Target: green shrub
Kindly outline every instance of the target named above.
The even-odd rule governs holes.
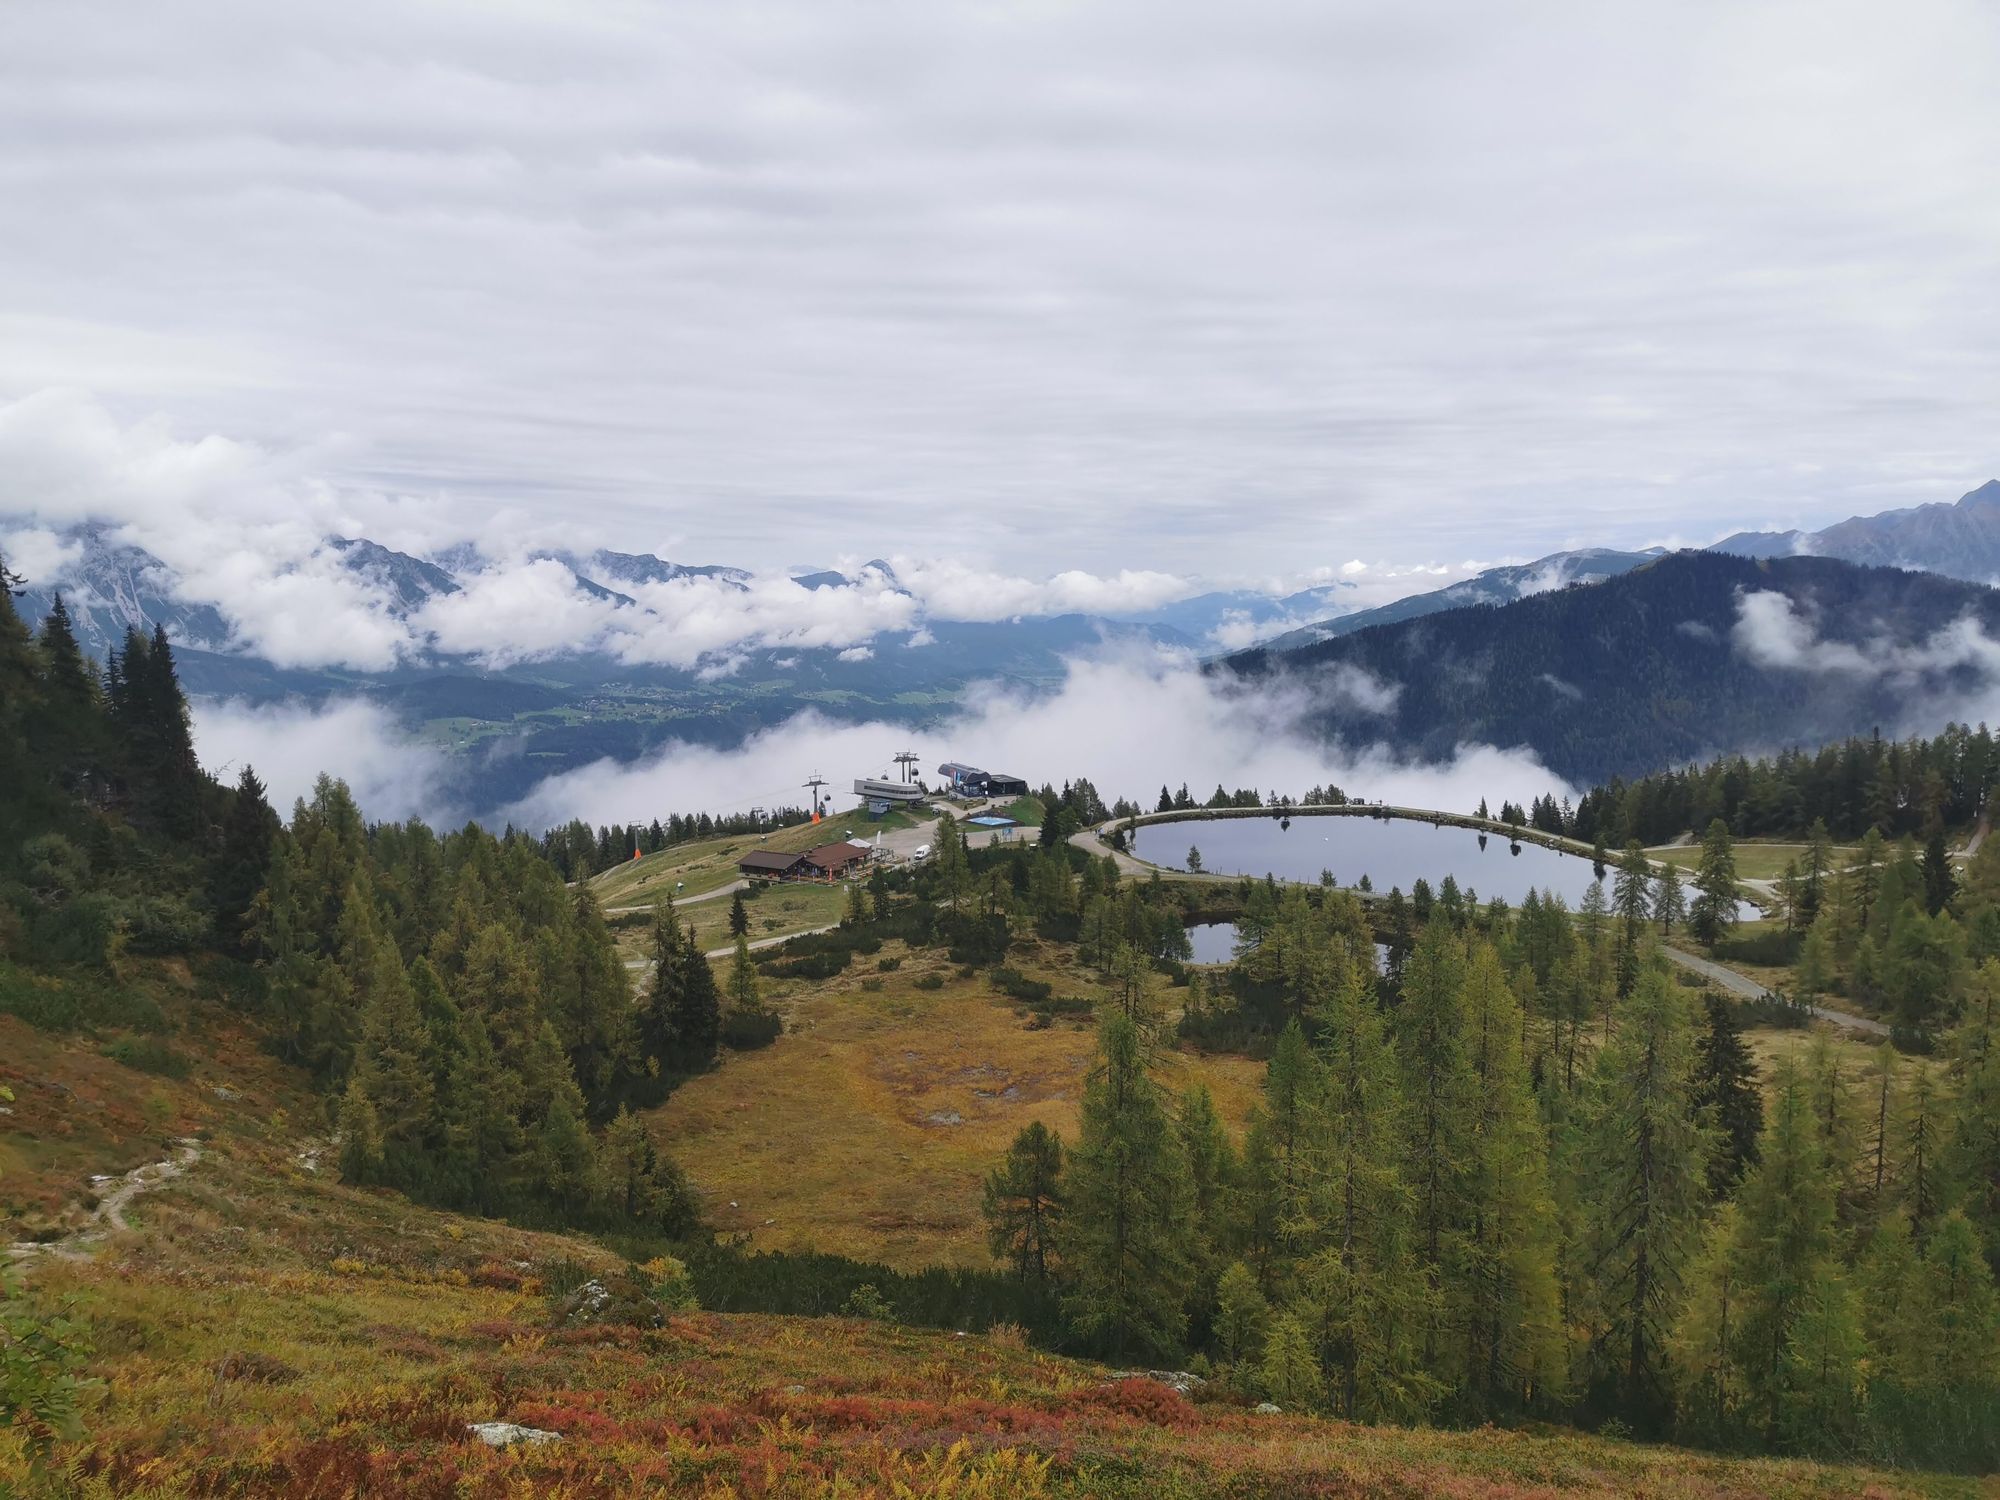
[[[927,973],[915,980],[915,988],[926,991],[934,991],[941,990],[945,984],[944,976],[934,973]]]
[[[118,1038],[103,1049],[102,1055],[137,1071],[176,1079],[185,1077],[189,1069],[188,1060],[159,1036],[126,1036]]]
[[[755,1050],[771,1044],[782,1033],[782,1020],[776,1012],[766,1009],[732,1009],[722,1017],[720,1037],[723,1044],[736,1052]]]
[[[105,966],[116,956],[119,935],[117,903],[107,895],[93,891],[37,913],[32,926],[32,950],[45,963]]]

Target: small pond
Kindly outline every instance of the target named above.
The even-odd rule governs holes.
[[[1355,886],[1364,874],[1378,893],[1398,887],[1407,894],[1420,877],[1436,889],[1447,875],[1483,902],[1497,896],[1517,906],[1530,890],[1561,895],[1573,910],[1597,876],[1589,855],[1566,853],[1529,840],[1511,844],[1507,836],[1406,818],[1383,819],[1365,815],[1323,814],[1291,817],[1288,828],[1278,816],[1183,820],[1143,825],[1135,830],[1132,848],[1138,857],[1169,869],[1186,869],[1190,845],[1199,850],[1202,871],[1220,875],[1273,875],[1288,881],[1315,883],[1330,869],[1339,886]],[[1234,932],[1221,941],[1225,960]],[[1606,895],[1610,894],[1611,870],[1606,871]]]

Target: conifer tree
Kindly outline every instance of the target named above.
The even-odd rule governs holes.
[[[1310,1320],[1319,1362],[1330,1379],[1332,1404],[1344,1416],[1421,1417],[1438,1389],[1423,1368],[1423,1344],[1432,1322],[1433,1299],[1423,1265],[1416,1255],[1410,1201],[1403,1182],[1404,1137],[1395,1058],[1363,970],[1352,961],[1314,971],[1313,1012],[1322,1042],[1301,1122],[1301,1186],[1291,1239],[1295,1247],[1316,1247],[1301,1269],[1294,1310]]]
[[[1788,1380],[1787,1351],[1808,1299],[1822,1281],[1834,1275],[1836,1189],[1813,1106],[1811,1081],[1804,1069],[1789,1061],[1779,1066],[1774,1080],[1772,1120],[1761,1144],[1758,1161],[1745,1178],[1738,1197],[1741,1270],[1748,1294],[1740,1324],[1740,1356],[1750,1398],[1760,1409],[1767,1431],[1775,1436],[1783,1420]]]
[[[1676,865],[1669,861],[1663,861],[1657,881],[1653,901],[1652,917],[1660,924],[1662,935],[1671,935],[1675,925],[1686,921],[1687,909],[1680,873]]]
[[[1949,1393],[2000,1381],[2000,1298],[1978,1234],[1964,1214],[1954,1209],[1939,1220],[1924,1249],[1917,1309],[1918,1343],[1924,1352],[1926,1383]]]
[[[342,1180],[348,1184],[365,1185],[378,1181],[384,1165],[383,1140],[374,1107],[359,1076],[350,1079],[338,1112],[338,1129],[341,1141],[339,1161]]]
[[[1522,1015],[1494,949],[1482,940],[1471,950],[1464,1001],[1473,1090],[1469,1183],[1470,1214],[1463,1258],[1453,1267],[1452,1292],[1464,1309],[1452,1319],[1467,1335],[1462,1383],[1477,1408],[1527,1407],[1540,1393],[1558,1388],[1563,1377],[1563,1347],[1556,1273],[1555,1212],[1548,1181],[1547,1150],[1520,1044]]]
[[[570,969],[563,991],[568,1007],[556,1017],[558,1034],[579,1087],[592,1105],[608,1097],[619,1076],[631,1066],[631,985],[598,900],[587,882],[577,886],[571,902],[569,940],[566,954]]]
[[[1673,1326],[1669,1349],[1682,1425],[1710,1442],[1722,1442],[1732,1431],[1744,1392],[1739,1364],[1743,1310],[1747,1294],[1742,1269],[1737,1204],[1724,1200],[1709,1225],[1699,1254],[1691,1264],[1687,1278],[1687,1292]]]
[[[1909,1387],[1922,1383],[1928,1362],[1921,1322],[1921,1259],[1912,1237],[1909,1221],[1902,1213],[1886,1213],[1875,1226],[1856,1272],[1862,1297],[1863,1319],[1875,1377]]]
[[[1794,971],[1793,989],[1798,1000],[1804,1004],[1813,1004],[1831,990],[1835,976],[1834,969],[1833,917],[1831,912],[1823,912],[1806,930]]]
[[[252,909],[260,891],[266,886],[273,857],[274,841],[282,825],[267,800],[265,785],[248,764],[241,771],[222,826],[220,847],[211,863],[208,879],[209,896],[214,906],[219,935],[227,945],[241,949],[253,944]]]
[[[1733,849],[1727,826],[1718,818],[1711,822],[1704,836],[1700,861],[1694,881],[1696,894],[1689,908],[1688,926],[1695,938],[1712,952],[1720,941],[1732,931],[1737,921],[1737,889]]]
[[[749,930],[749,917],[742,890],[738,889],[732,896],[728,924],[728,929],[732,938],[745,937]]]
[[[373,957],[373,972],[366,994],[355,1075],[374,1113],[385,1180],[400,1186],[422,1176],[434,1122],[434,1082],[428,1050],[429,1037],[410,985],[393,947],[385,944]]]
[[[1193,1281],[1190,1309],[1203,1329],[1211,1325],[1219,1279],[1224,1262],[1234,1254],[1234,1219],[1241,1167],[1206,1084],[1196,1083],[1179,1099],[1175,1122],[1182,1154],[1187,1163],[1191,1196],[1190,1238]]]
[[[1046,1284],[1056,1259],[1055,1244],[1062,1230],[1065,1207],[1063,1179],[1064,1156],[1060,1136],[1036,1120],[1019,1130],[1003,1162],[986,1179],[982,1205],[991,1253],[1012,1263],[1020,1280],[1039,1286]]]
[[[1924,1245],[1932,1225],[1944,1207],[1946,1187],[1942,1159],[1948,1135],[1948,1113],[1935,1068],[1920,1063],[1912,1069],[1895,1121],[1894,1173],[1897,1198],[1911,1225],[1913,1237],[1920,1248]]]
[[[1619,924],[1616,966],[1617,992],[1621,998],[1629,994],[1638,974],[1641,936],[1648,917],[1651,874],[1642,845],[1635,839],[1629,842],[1619,863],[1614,883],[1613,909]]]
[[[1956,1080],[1944,1169],[1956,1199],[1983,1240],[1989,1262],[2000,1265],[2000,960],[1987,960],[1972,978],[1962,1020],[1951,1038],[1951,1061]]]
[[[1303,1317],[1296,1313],[1281,1313],[1274,1320],[1269,1330],[1260,1367],[1261,1384],[1274,1402],[1286,1410],[1310,1410],[1318,1405],[1324,1389],[1319,1363],[1313,1353],[1310,1335]]]
[[[1085,1086],[1079,1141],[1068,1162],[1069,1209],[1060,1241],[1070,1286],[1063,1305],[1079,1336],[1115,1355],[1171,1356],[1185,1331],[1185,1303],[1192,1275],[1185,1229],[1192,1195],[1186,1166],[1157,1084],[1148,1076],[1140,1032],[1130,1020],[1113,1012],[1099,1026],[1098,1062]]]
[[[1732,1190],[1749,1164],[1756,1160],[1763,1121],[1763,1108],[1756,1065],[1726,1000],[1710,991],[1704,995],[1705,1025],[1699,1040],[1695,1078],[1690,1103],[1717,1133],[1708,1179],[1711,1193],[1719,1198]]]
[[[1245,1172],[1251,1261],[1267,1291],[1273,1288],[1298,1251],[1302,1226],[1308,1217],[1301,1201],[1306,1186],[1308,1113],[1318,1084],[1316,1064],[1297,1021],[1291,1021],[1280,1034],[1266,1067],[1262,1106],[1253,1113],[1246,1139]]]
[[[1255,1275],[1242,1261],[1231,1262],[1219,1279],[1214,1327],[1214,1340],[1219,1357],[1227,1364],[1260,1362],[1270,1322],[1270,1307],[1259,1286]]]
[[[1404,1174],[1414,1202],[1414,1235],[1433,1289],[1444,1279],[1447,1262],[1457,1260],[1469,1214],[1468,1175],[1472,1152],[1472,1078],[1466,1052],[1466,1021],[1464,1008],[1465,958],[1463,944],[1440,925],[1431,925],[1420,936],[1392,1022],[1407,1132]]]
[[[1709,1138],[1687,1110],[1697,1054],[1686,995],[1658,966],[1648,966],[1623,1006],[1613,1036],[1594,1059],[1592,1089],[1581,1128],[1578,1193],[1581,1211],[1580,1284],[1572,1287],[1588,1342],[1588,1369],[1594,1383],[1616,1402],[1635,1426],[1656,1426],[1666,1411],[1664,1345],[1690,1257],[1696,1248],[1700,1211],[1705,1200]]]

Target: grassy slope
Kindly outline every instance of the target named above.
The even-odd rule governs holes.
[[[654,1117],[660,1133],[704,1196],[704,1208],[718,1228],[747,1233],[761,1249],[809,1245],[911,1269],[926,1263],[989,1265],[979,1210],[982,1179],[1020,1127],[1037,1118],[1073,1140],[1084,1079],[1093,1057],[1091,1019],[1031,1029],[1028,1014],[995,991],[985,977],[962,978],[941,952],[911,952],[892,942],[880,957],[903,960],[892,973],[865,957],[832,981],[770,983],[766,993],[786,1014],[786,1034],[766,1050],[728,1058],[720,1069],[680,1087]],[[1240,1127],[1261,1084],[1261,1063],[1171,1052],[1165,1070],[1176,1087],[1198,1078],[1208,1083],[1226,1120]],[[1060,948],[1020,942],[1009,956],[1010,965],[1053,984],[1057,995],[1100,996],[1101,986]],[[946,978],[945,988],[926,992],[915,985],[926,973]]]
[[[394,1195],[352,1192],[300,1171],[288,1151],[237,1141],[215,1149],[190,1177],[141,1202],[138,1231],[106,1247],[95,1262],[37,1269],[39,1293],[70,1298],[94,1334],[110,1396],[91,1412],[91,1437],[67,1452],[84,1495],[472,1496],[673,1494],[979,1496],[1401,1495],[1406,1496],[1810,1496],[1980,1493],[1976,1485],[1787,1462],[1736,1461],[1555,1431],[1443,1433],[1360,1428],[1295,1416],[1259,1416],[1224,1398],[1185,1400],[1145,1380],[1109,1384],[1103,1368],[1037,1354],[1003,1339],[891,1328],[848,1320],[686,1314],[657,1330],[549,1329],[535,1276],[553,1260],[603,1260],[588,1244],[415,1209]],[[562,1432],[562,1443],[499,1454],[467,1440],[464,1423],[497,1418]],[[20,1476],[19,1455],[0,1437],[0,1482]]]
[[[1738,879],[1774,880],[1781,876],[1787,863],[1794,860],[1803,865],[1807,848],[1804,844],[1738,840],[1732,845]],[[1645,852],[1652,861],[1673,863],[1684,871],[1692,871],[1699,866],[1702,851],[1699,842],[1692,844],[1652,848]],[[1854,857],[1856,850],[1848,846],[1835,846],[1833,850],[1833,869],[1843,869]]]

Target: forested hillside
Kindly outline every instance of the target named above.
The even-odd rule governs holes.
[[[1852,738],[1814,750],[1794,748],[1769,756],[1730,756],[1629,778],[1615,777],[1571,802],[1548,793],[1523,808],[1503,806],[1502,817],[1545,831],[1617,848],[1634,839],[1649,846],[1703,830],[1718,818],[1738,837],[1798,837],[1820,823],[1833,838],[1854,841],[1873,829],[1886,836],[1927,836],[1937,829],[1970,829],[1987,809],[1987,800],[2000,770],[2000,748],[1983,723],[1975,729],[1953,724],[1929,739]]]
[[[1252,650],[1217,667],[1254,684],[1282,680],[1311,689],[1343,669],[1360,668],[1397,690],[1392,710],[1363,716],[1336,705],[1315,720],[1325,731],[1443,760],[1468,743],[1529,747],[1557,774],[1581,784],[1641,774],[1726,751],[1820,744],[1850,736],[1941,729],[1988,680],[1973,642],[2000,621],[2000,596],[1983,587],[1927,575],[1800,557],[1758,560],[1680,552],[1598,584],[1561,589],[1502,606],[1474,606],[1371,629],[1281,654]],[[1745,600],[1773,595],[1746,620]]]

